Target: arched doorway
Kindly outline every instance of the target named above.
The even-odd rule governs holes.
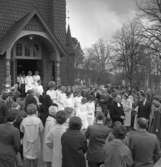
[[[12,85],[16,83],[17,81],[17,77],[20,73],[24,72],[26,76],[28,71],[32,71],[33,74],[35,71],[39,71],[43,84],[46,84],[48,81],[53,79],[53,75],[55,75],[53,72],[53,63],[56,56],[54,53],[55,53],[55,49],[54,48],[48,40],[38,35],[32,35],[27,35],[20,38],[15,42],[12,48],[11,53],[11,64],[10,62],[11,68],[10,72],[11,78],[11,83]]]

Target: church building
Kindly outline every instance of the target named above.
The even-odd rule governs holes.
[[[45,87],[50,80],[54,80],[58,83],[62,83],[64,85],[72,85],[74,82],[74,53],[70,44],[70,36],[71,38],[70,29],[66,30],[66,0],[0,0],[0,90],[6,85],[14,85],[17,79],[17,75],[24,71],[26,75],[29,70],[33,72],[37,70],[41,74],[42,82]]]

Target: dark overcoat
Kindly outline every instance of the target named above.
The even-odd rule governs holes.
[[[68,131],[64,133],[61,139],[62,145],[62,167],[86,167],[85,157],[84,155],[87,149],[87,144],[85,136],[79,131],[77,130],[66,130]]]

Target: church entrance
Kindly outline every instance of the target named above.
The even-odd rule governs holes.
[[[26,75],[27,75],[28,71],[32,71],[32,73],[33,75],[35,71],[38,71],[42,79],[43,76],[42,71],[42,46],[38,39],[33,37],[34,36],[27,36],[17,41],[13,48],[12,52],[11,67],[11,84],[14,85],[17,81],[17,76],[23,73]]]
[[[55,79],[56,79],[56,74],[55,67],[56,69],[55,62],[55,58],[56,56],[55,49],[51,43],[46,39],[37,35],[28,35],[19,39],[14,45],[11,52],[10,67],[11,84],[14,85],[17,81],[17,76],[23,73],[23,74],[27,75],[28,71],[32,71],[33,75],[35,71],[38,71],[43,85],[46,86],[49,81]]]
[[[41,71],[41,64],[42,66],[41,60],[27,60],[19,59],[21,60],[17,60],[17,74],[21,74],[22,72],[26,74],[27,76],[28,71],[32,71],[33,75],[35,71],[39,71],[39,72],[42,76]]]

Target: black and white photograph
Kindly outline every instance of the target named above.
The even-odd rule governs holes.
[[[161,167],[161,0],[0,0],[0,167]]]

